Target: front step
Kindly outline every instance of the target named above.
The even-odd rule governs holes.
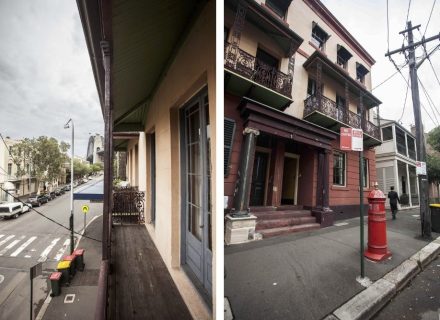
[[[275,209],[279,211],[294,210],[302,210],[303,208],[303,206],[299,205],[282,205],[280,206]]]
[[[302,206],[290,205],[286,205],[278,207],[255,207],[251,208],[250,212],[257,217],[256,226],[255,230],[263,236],[263,238],[276,236],[282,234],[289,233],[312,230],[320,228],[320,224],[316,222],[316,217],[312,216],[311,211],[302,209]]]
[[[278,211],[266,212],[250,212],[254,215],[257,216],[258,220],[256,221],[263,220],[268,220],[286,218],[305,217],[309,217],[311,216],[311,212],[306,210],[296,210],[284,211],[280,211],[276,210]]]
[[[281,227],[268,229],[260,230],[259,233],[263,235],[263,238],[267,238],[280,235],[285,234],[296,232],[310,231],[313,230],[320,229],[320,224],[318,223],[307,223],[309,224],[304,224],[291,226]]]
[[[309,216],[297,217],[286,218],[280,219],[276,219],[258,220],[257,218],[256,230],[260,230],[276,228],[283,227],[298,225],[305,224],[316,223],[316,218],[312,216],[311,217],[309,212]]]

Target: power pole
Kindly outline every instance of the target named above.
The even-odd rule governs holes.
[[[414,43],[413,36],[413,30],[418,29],[420,25],[413,27],[411,21],[407,21],[407,29],[398,33],[401,34],[408,33],[408,45],[396,50],[389,52],[384,56],[388,57],[396,53],[408,51],[409,66],[412,98],[416,132],[417,160],[426,163],[426,152],[424,140],[424,133],[421,115],[420,102],[418,84],[417,70],[421,64],[428,56],[425,56],[418,64],[415,55],[415,50],[417,46],[422,45],[426,43],[440,38],[440,34],[426,39],[423,37],[421,41]],[[431,215],[429,209],[428,198],[429,200],[428,179],[426,174],[422,175],[418,175],[420,202],[420,213],[422,237],[427,239],[431,239]]]

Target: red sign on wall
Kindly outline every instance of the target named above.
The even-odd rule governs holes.
[[[342,150],[346,150],[351,151],[352,149],[352,128],[348,128],[342,127],[340,129],[340,149]]]
[[[355,129],[351,128],[341,127],[340,130],[340,148],[341,150],[352,151],[362,151],[363,149],[363,131],[360,129]]]

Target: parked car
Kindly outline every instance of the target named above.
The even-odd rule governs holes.
[[[29,212],[32,207],[32,204],[30,203],[27,203],[23,204],[23,206],[22,213]]]
[[[71,187],[70,185],[65,185],[67,186],[62,187],[62,190],[66,191],[64,192],[70,191]]]
[[[18,217],[23,211],[23,207],[22,203],[18,202],[12,202],[14,203],[9,203],[1,204],[0,207],[0,217],[7,218],[18,218]]]
[[[55,189],[55,191],[54,191],[56,195],[56,196],[60,196],[61,194],[61,190],[59,189]]]
[[[34,206],[41,206],[43,204],[48,202],[49,201],[47,197],[44,195],[33,195],[28,198],[28,202],[32,204]]]
[[[46,195],[51,198],[49,199],[51,200],[53,199],[56,198],[56,195],[54,191],[51,192]]]

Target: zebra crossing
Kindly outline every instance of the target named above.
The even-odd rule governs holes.
[[[68,236],[59,236],[55,238],[50,238],[46,236],[27,235],[5,234],[0,234],[0,258],[5,257],[24,258],[29,259],[33,258],[38,260],[38,262],[43,262],[47,260],[52,260],[59,261],[66,251],[70,246],[70,240]]]

